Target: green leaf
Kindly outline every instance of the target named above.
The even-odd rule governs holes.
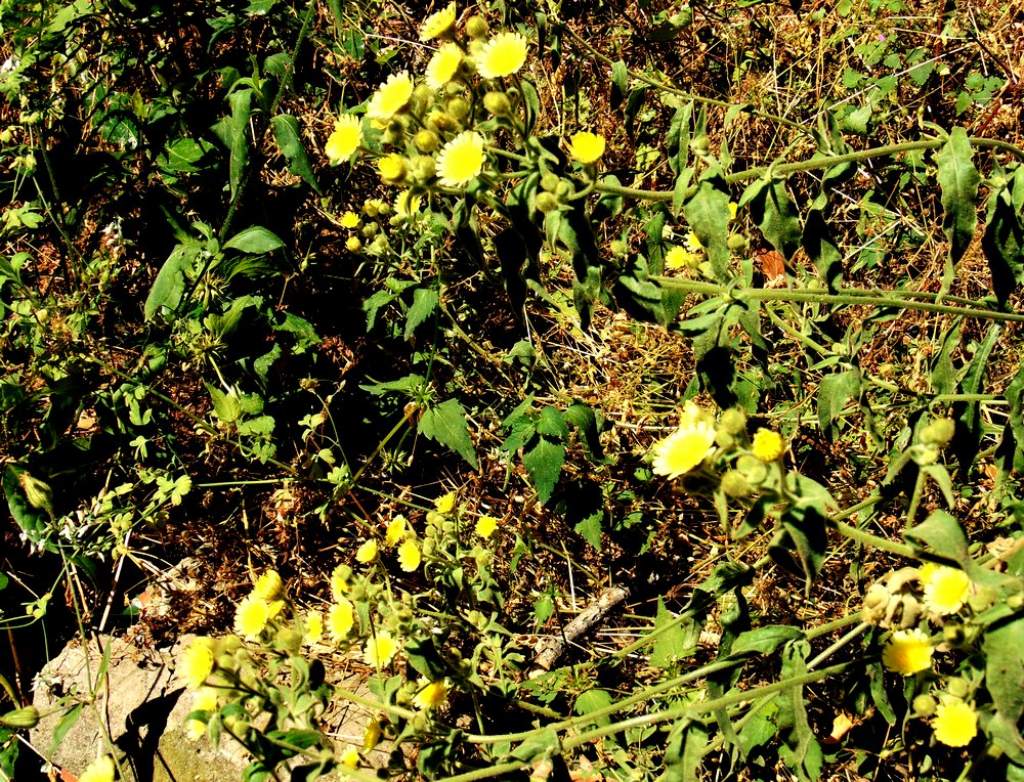
[[[284,243],[277,235],[267,229],[260,226],[250,226],[233,236],[224,243],[224,249],[231,249],[250,254],[263,254],[272,252],[283,247]]]
[[[1024,741],[1017,726],[1024,712],[1024,689],[1021,685],[1024,680],[1024,616],[1017,615],[1004,623],[992,626],[986,631],[982,647],[986,666],[986,685],[997,713],[994,722],[999,721],[999,730],[992,731],[994,743],[1018,763],[1024,763]]]
[[[1017,166],[1007,178],[1003,187],[993,189],[987,203],[986,227],[982,242],[982,247],[991,272],[993,289],[998,299],[1005,303],[1007,299],[1024,279],[1024,166]]]
[[[583,716],[606,708],[612,705],[613,701],[611,694],[607,690],[599,689],[590,689],[579,695],[574,705],[574,711],[579,715]],[[611,724],[611,719],[609,715],[604,715],[593,719],[593,724],[597,726],[605,726]]]
[[[235,198],[247,166],[249,155],[249,122],[251,114],[252,89],[244,89],[233,92],[228,98],[231,109],[231,114],[226,127],[228,135],[230,153],[229,164],[229,179],[231,198]]]
[[[740,200],[740,205],[747,207],[752,218],[771,245],[787,259],[791,259],[800,246],[803,233],[797,209],[787,190],[785,181],[780,179],[772,179],[756,182],[747,187]]]
[[[406,314],[406,319],[404,335],[407,340],[412,337],[417,327],[421,325],[434,311],[437,307],[439,300],[437,291],[427,288],[417,288],[413,293],[413,302]]]
[[[537,432],[554,440],[564,441],[568,438],[569,430],[561,412],[556,407],[550,406],[545,406],[540,412],[535,424]]]
[[[164,309],[173,310],[177,308],[185,289],[185,272],[191,268],[199,249],[198,243],[191,241],[178,245],[174,248],[159,270],[144,304],[144,316],[147,321],[152,320],[156,314]]]
[[[537,493],[541,504],[546,503],[550,498],[560,475],[565,456],[565,447],[562,443],[553,441],[540,436],[534,446],[524,452],[522,459]]]
[[[60,746],[66,735],[77,722],[85,705],[79,702],[69,709],[63,716],[58,723],[53,732],[50,749],[51,755]]]
[[[699,636],[699,628],[691,619],[680,622],[678,617],[665,607],[663,600],[659,595],[654,627],[655,639],[648,662],[650,666],[664,669],[681,660],[688,658],[696,652]]]
[[[972,239],[977,221],[976,199],[981,178],[972,161],[973,151],[966,131],[958,126],[951,132],[945,145],[936,153],[935,158],[938,168],[937,177],[941,190],[941,202],[944,209],[943,229],[950,243],[948,270],[961,259]]]
[[[300,134],[298,122],[294,116],[287,114],[280,114],[272,118],[271,123],[277,145],[287,162],[291,173],[302,178],[317,194],[321,192],[310,163],[306,149]]]
[[[628,85],[628,77],[626,65],[621,59],[612,64],[611,75],[611,96],[610,100],[612,108],[617,108],[622,102],[626,94]]]
[[[794,687],[787,692],[780,694],[779,701],[785,704],[783,708],[784,716],[780,714],[780,724],[787,724],[789,730],[785,735],[785,745],[779,748],[779,756],[794,773],[801,782],[817,782],[820,778],[824,758],[821,746],[815,737],[808,720],[803,692],[803,687]],[[782,679],[799,676],[807,672],[806,657],[810,650],[809,644],[805,641],[791,643],[786,649],[783,656]]]
[[[817,398],[819,423],[824,432],[830,432],[832,423],[841,413],[848,400],[860,398],[861,378],[860,370],[854,367],[850,369],[824,377],[820,384]]]
[[[22,468],[9,463],[3,475],[3,488],[11,515],[27,538],[36,545],[42,540],[45,533],[47,518],[43,511],[32,506],[23,492],[19,478]]]
[[[459,401],[453,398],[425,411],[419,420],[418,431],[425,436],[449,448],[461,456],[475,469],[479,467],[478,458],[469,434],[468,424],[465,411]]]
[[[773,653],[780,646],[803,635],[802,631],[796,627],[788,625],[771,625],[742,632],[735,640],[730,650],[730,656],[740,656],[748,654],[767,655]]]
[[[596,460],[604,460],[604,455],[599,436],[598,420],[592,408],[582,403],[577,402],[569,406],[563,414],[564,420],[577,429],[590,458]]]
[[[219,420],[226,423],[234,423],[240,418],[242,410],[238,395],[234,393],[227,393],[214,386],[207,384],[207,388],[213,401],[214,411]]]
[[[909,542],[943,558],[964,564],[969,558],[967,539],[958,521],[946,511],[936,509],[923,522],[906,531],[905,536]]]
[[[730,198],[720,177],[714,176],[701,179],[695,193],[683,206],[684,215],[706,251],[716,278],[722,283],[730,281],[728,267],[730,254],[727,243],[728,237],[729,211],[728,206]]]

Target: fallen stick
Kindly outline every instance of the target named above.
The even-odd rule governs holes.
[[[551,636],[540,639],[535,648],[535,655],[529,677],[533,678],[552,669],[554,665],[564,653],[567,646],[588,632],[604,618],[609,611],[624,601],[630,594],[630,589],[621,586],[607,588],[587,607],[565,626],[560,636]]]

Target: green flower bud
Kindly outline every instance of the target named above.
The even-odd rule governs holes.
[[[950,677],[946,682],[946,691],[953,696],[962,699],[966,698],[970,694],[972,689],[970,684],[964,677]]]
[[[768,467],[764,462],[749,454],[744,454],[737,459],[736,467],[747,479],[753,485],[759,485],[768,477]]]
[[[695,153],[699,154],[706,153],[709,148],[709,142],[706,135],[700,135],[692,140],[690,143],[690,147]]]
[[[563,179],[559,181],[559,182],[555,190],[555,195],[561,199],[565,199],[572,195],[576,191],[573,185],[569,180]]]
[[[436,165],[434,159],[428,156],[418,156],[412,161],[411,170],[411,175],[414,183],[421,184],[425,184],[434,178],[436,170]]]
[[[547,172],[540,178],[540,185],[543,190],[549,192],[553,192],[557,189],[560,179],[557,174],[551,172]]]
[[[980,613],[995,605],[999,596],[997,591],[991,587],[986,585],[975,585],[974,590],[969,596],[967,601],[971,608],[976,613]]]
[[[727,451],[733,449],[736,444],[736,440],[733,435],[721,429],[716,431],[715,438],[716,445]]]
[[[458,120],[451,114],[447,112],[437,111],[433,111],[427,116],[426,124],[428,128],[443,132],[454,131],[460,127]]]
[[[1007,597],[1006,602],[1009,607],[1014,610],[1017,610],[1024,606],[1024,593],[1018,592]]]
[[[465,30],[468,36],[474,39],[481,39],[487,36],[489,29],[488,23],[485,18],[479,15],[473,15],[465,22]]]
[[[948,418],[940,418],[934,420],[925,427],[921,432],[920,439],[923,444],[935,446],[941,448],[950,442],[954,435],[956,426],[954,421]]]
[[[411,112],[416,115],[422,115],[430,105],[433,99],[433,92],[426,84],[421,84],[415,88],[408,105]]]
[[[536,196],[535,203],[538,210],[543,213],[547,213],[552,212],[558,209],[560,205],[558,199],[550,193],[546,192],[542,192]]]
[[[238,662],[236,658],[233,654],[225,653],[217,656],[215,663],[217,669],[228,672],[232,672],[236,670],[238,666]]]
[[[511,103],[507,95],[503,92],[495,91],[491,91],[484,96],[483,103],[486,110],[494,116],[504,116],[511,113]]]
[[[738,435],[746,430],[747,417],[744,411],[739,408],[731,408],[721,414],[718,429],[733,435]]]
[[[446,106],[447,113],[453,117],[456,122],[460,122],[468,116],[470,111],[470,105],[463,97],[456,97],[449,100]]]
[[[610,249],[613,254],[619,256],[625,256],[629,250],[627,243],[621,240],[613,240],[610,244]]]
[[[43,510],[52,515],[53,511],[52,498],[52,488],[46,483],[33,477],[28,472],[24,471],[18,474],[18,479],[22,489],[30,505],[34,508]]]
[[[960,646],[966,641],[967,637],[964,627],[958,623],[948,622],[943,627],[943,637],[946,642],[954,646]]]
[[[745,251],[749,245],[747,238],[741,234],[733,233],[728,236],[727,243],[729,250],[737,253]]]
[[[367,222],[362,228],[360,232],[364,238],[371,239],[379,233],[379,224],[375,222]]]
[[[425,129],[418,132],[414,138],[414,144],[419,151],[425,153],[431,153],[437,150],[440,145],[440,140],[438,135],[433,131]]]
[[[7,728],[20,729],[30,729],[36,726],[39,721],[40,716],[38,710],[33,706],[28,706],[12,711],[0,716],[0,724]]]
[[[920,694],[913,699],[912,705],[915,715],[922,718],[927,718],[932,716],[935,712],[937,705],[937,701],[933,696],[926,694]]]
[[[303,634],[292,628],[283,628],[278,630],[275,636],[274,643],[275,648],[294,653],[298,651],[302,644],[303,638]]]
[[[737,470],[729,470],[723,476],[721,480],[721,487],[724,493],[729,497],[735,499],[742,499],[752,494],[753,488],[741,472]]]

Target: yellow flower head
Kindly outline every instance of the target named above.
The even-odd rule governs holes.
[[[653,446],[653,473],[673,479],[692,470],[704,460],[713,448],[715,440],[715,428],[710,414],[689,400],[685,405],[679,428],[673,433]]]
[[[882,653],[882,661],[886,668],[901,675],[906,676],[931,668],[931,660],[934,649],[927,635],[918,628],[908,630],[898,630],[892,633]]]
[[[185,732],[188,739],[192,741],[197,741],[203,738],[207,733],[207,724],[201,720],[197,719],[187,719],[185,726]]]
[[[351,769],[355,769],[358,767],[360,760],[360,752],[354,747],[350,746],[340,754],[339,760],[342,766]]]
[[[422,558],[420,548],[416,540],[409,538],[404,541],[399,547],[397,553],[400,568],[405,572],[415,572],[421,564]]]
[[[406,170],[405,159],[400,155],[396,153],[391,153],[382,157],[378,161],[378,170],[383,181],[387,183],[396,183],[404,177]]]
[[[179,663],[179,674],[188,688],[193,690],[197,689],[202,685],[212,672],[214,664],[213,641],[209,638],[201,637],[193,640],[190,646],[182,653]]]
[[[429,683],[426,679],[421,679],[419,683],[421,687],[414,697],[414,703],[419,709],[426,710],[431,710],[436,708],[443,704],[446,699],[448,690],[447,682],[443,679]]]
[[[380,631],[377,635],[369,638],[364,648],[364,659],[366,664],[379,669],[387,666],[393,658],[398,650],[398,642],[386,631]]]
[[[960,569],[928,563],[919,569],[919,577],[923,586],[923,601],[926,608],[932,613],[938,615],[946,615],[958,612],[969,596],[972,582],[966,573]]]
[[[379,549],[376,539],[370,538],[360,545],[356,553],[356,558],[360,563],[367,564],[373,562],[377,557]]]
[[[275,570],[272,569],[265,572],[258,577],[255,583],[254,589],[252,594],[257,597],[264,600],[269,601],[276,599],[281,593],[283,589],[283,583],[281,577]]]
[[[332,605],[328,613],[327,623],[332,638],[335,642],[339,642],[345,638],[351,630],[354,624],[354,613],[352,603],[344,598],[342,598]]]
[[[216,688],[210,687],[203,687],[194,693],[192,700],[192,711],[204,711],[211,712],[217,710],[219,699],[219,692]]]
[[[679,246],[672,246],[665,255],[665,265],[668,269],[691,268],[696,268],[700,261],[701,257],[698,253],[690,252]]]
[[[340,219],[341,226],[347,229],[354,229],[359,227],[360,223],[360,218],[356,213],[350,210],[345,212]]]
[[[402,218],[409,218],[418,212],[422,201],[421,197],[417,195],[413,195],[410,190],[404,190],[395,197],[394,210],[397,217]]]
[[[570,155],[577,161],[584,164],[591,164],[596,162],[603,154],[605,150],[605,139],[600,135],[584,131],[573,134],[570,144]]]
[[[256,640],[265,628],[271,616],[271,608],[267,601],[252,594],[246,597],[239,604],[236,611],[234,626],[237,633],[249,640]]]
[[[435,508],[439,513],[446,514],[451,513],[455,507],[457,499],[457,494],[453,490],[440,497],[435,500]]]
[[[752,451],[755,457],[761,461],[767,463],[773,462],[781,458],[785,449],[785,444],[782,438],[777,432],[764,428],[758,428],[752,440]]]
[[[735,202],[729,202],[728,207],[730,220],[735,219],[737,215],[738,211],[738,204]]]
[[[348,591],[349,587],[348,580],[352,570],[346,565],[339,565],[332,571],[330,583],[332,598],[336,601],[340,601]]]
[[[103,755],[92,762],[78,778],[79,782],[113,782],[115,775],[115,766],[112,758],[108,755]]]
[[[971,705],[959,699],[950,698],[938,705],[931,723],[935,737],[939,742],[952,747],[963,747],[970,743],[977,734],[978,715]]]
[[[399,515],[389,522],[386,528],[385,535],[385,547],[390,548],[395,546],[401,541],[405,534],[407,527],[407,519],[403,516]]]
[[[437,168],[440,184],[445,187],[456,188],[464,187],[475,177],[479,175],[482,170],[485,159],[483,136],[474,131],[464,131],[451,140],[442,148],[437,161]]]
[[[516,73],[525,63],[528,50],[526,38],[517,33],[505,32],[497,35],[485,44],[476,56],[474,61],[480,76],[486,79],[495,79],[505,77]]]
[[[320,642],[323,636],[324,626],[323,617],[320,611],[313,610],[306,614],[304,622],[304,628],[303,643],[310,645],[316,644]]]
[[[446,6],[433,14],[426,19],[420,29],[420,41],[426,41],[431,40],[443,34],[449,30],[455,22],[456,12],[456,7],[453,1]]]
[[[455,76],[463,59],[463,52],[456,43],[446,43],[435,52],[428,64],[426,70],[426,83],[431,89],[438,90],[450,82]]]
[[[379,123],[384,123],[404,108],[411,98],[414,87],[411,77],[405,71],[391,75],[377,90],[371,98],[367,110],[367,116]]]
[[[364,751],[369,751],[375,748],[379,743],[383,734],[382,722],[378,717],[368,722],[364,732],[363,747]]]
[[[362,123],[358,117],[348,114],[343,114],[336,120],[334,128],[326,143],[324,151],[331,165],[337,165],[350,159],[360,146],[362,139]]]
[[[487,515],[481,515],[478,519],[475,526],[475,533],[479,536],[486,539],[490,537],[495,532],[499,525],[499,520],[493,516]]]
[[[697,236],[694,232],[691,231],[686,233],[685,240],[686,248],[693,253],[698,253],[705,249]]]

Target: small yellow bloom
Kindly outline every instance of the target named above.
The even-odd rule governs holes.
[[[686,233],[685,240],[686,248],[693,253],[698,253],[705,249],[702,243],[694,232],[691,231]]]
[[[281,594],[283,587],[283,583],[281,577],[275,570],[272,569],[265,572],[258,577],[254,585],[253,595],[264,600],[270,601],[275,599]]]
[[[457,73],[463,59],[463,52],[456,43],[446,43],[439,48],[432,57],[426,68],[426,83],[431,89],[439,90],[451,81]]]
[[[450,514],[455,507],[457,499],[457,495],[453,490],[440,497],[435,500],[435,507],[438,512],[444,514]]]
[[[972,583],[965,571],[956,568],[928,563],[919,569],[919,577],[923,587],[923,601],[926,608],[935,615],[948,615],[958,612],[969,596]]]
[[[777,432],[764,428],[758,428],[752,440],[752,451],[755,457],[761,461],[767,463],[773,462],[781,458],[785,450],[785,444],[782,438]]]
[[[487,515],[481,515],[478,519],[475,526],[475,533],[479,536],[486,539],[490,537],[495,532],[499,525],[499,520],[493,516]]]
[[[386,631],[381,631],[368,639],[364,651],[364,659],[367,664],[378,669],[386,667],[394,657],[398,649],[397,641]]]
[[[495,79],[505,77],[513,74],[520,70],[525,63],[528,51],[526,38],[517,33],[505,32],[497,35],[485,44],[475,58],[475,63],[480,76],[486,79]]]
[[[380,719],[375,718],[368,722],[364,732],[363,747],[364,751],[372,751],[379,743],[383,734],[382,724]]]
[[[345,248],[352,253],[358,253],[362,248],[362,241],[356,236],[351,236],[346,239]]]
[[[115,766],[112,758],[108,755],[103,755],[92,762],[78,778],[79,782],[113,782],[115,775]]]
[[[696,268],[699,263],[701,258],[700,254],[690,252],[679,246],[673,246],[665,255],[665,265],[668,269],[691,268]]]
[[[685,405],[679,428],[674,432],[654,445],[652,450],[654,457],[652,469],[654,473],[673,479],[694,469],[706,458],[714,446],[715,438],[715,429],[710,414],[691,401]]]
[[[327,141],[324,150],[329,162],[333,166],[349,160],[358,149],[362,141],[362,124],[360,119],[353,115],[343,114],[336,120],[334,128]]]
[[[380,158],[377,163],[379,172],[382,180],[387,183],[395,183],[399,181],[404,177],[406,170],[405,159],[400,155],[396,153],[391,153]]]
[[[385,535],[385,547],[392,548],[400,542],[406,533],[407,525],[407,519],[403,516],[399,515],[389,522],[386,528]]]
[[[738,204],[735,202],[730,202],[728,205],[730,220],[735,219],[737,215],[738,211]]]
[[[332,605],[328,613],[328,617],[327,621],[329,630],[333,640],[337,643],[344,639],[352,629],[354,622],[354,613],[352,603],[344,598],[342,598]]]
[[[336,601],[340,601],[347,592],[349,588],[348,579],[351,574],[350,568],[346,565],[338,565],[332,572],[330,581],[332,598]]]
[[[234,626],[237,633],[249,640],[256,640],[265,628],[271,616],[271,610],[268,602],[254,595],[249,595],[240,602],[236,610]]]
[[[204,711],[211,712],[217,710],[219,699],[219,692],[216,688],[210,687],[203,687],[194,694],[192,700],[192,711]]]
[[[456,188],[464,187],[481,172],[485,161],[484,137],[474,131],[464,131],[447,143],[440,152],[437,161],[437,168],[440,184],[445,187]]]
[[[356,560],[363,564],[368,564],[372,562],[377,558],[379,549],[376,539],[370,538],[360,545],[356,553]]]
[[[443,704],[447,697],[448,687],[444,679],[432,682],[422,679],[419,683],[421,687],[414,697],[414,703],[419,709],[426,710],[431,710],[436,708]]]
[[[358,767],[360,760],[360,752],[354,747],[351,746],[342,752],[339,758],[341,765],[351,769],[355,769]]]
[[[420,548],[416,540],[409,538],[404,541],[399,547],[397,553],[400,568],[406,572],[415,572],[421,563],[422,559]]]
[[[275,600],[273,601],[269,601],[267,605],[269,618],[272,619],[278,616],[284,608],[285,604],[284,600]]]
[[[413,195],[410,190],[404,190],[399,193],[395,200],[394,209],[396,216],[402,218],[408,218],[417,213],[420,207],[422,199],[419,195]]]
[[[950,698],[939,704],[931,723],[935,737],[939,742],[952,747],[963,747],[970,743],[977,734],[978,715],[972,706],[959,699]]]
[[[347,229],[354,229],[359,227],[360,223],[360,218],[354,211],[347,211],[340,217],[340,225]]]
[[[570,155],[577,161],[584,164],[593,164],[604,154],[606,144],[604,138],[600,135],[584,131],[572,135],[570,146]]]
[[[304,622],[304,629],[303,642],[308,645],[318,644],[322,639],[324,627],[323,617],[320,611],[313,610],[307,613]]]
[[[934,649],[927,635],[918,628],[908,630],[898,630],[893,632],[882,653],[882,661],[886,668],[901,675],[906,676],[931,668],[931,660]]]
[[[201,720],[197,719],[187,719],[185,726],[185,731],[187,738],[191,741],[197,741],[203,738],[207,733],[207,724]]]
[[[390,210],[390,206],[384,201],[380,199],[368,199],[364,204],[362,211],[370,218],[386,215]]]
[[[391,75],[377,90],[371,98],[367,108],[367,116],[379,123],[384,123],[405,108],[412,95],[414,87],[413,81],[405,71]]]
[[[455,22],[456,12],[456,7],[454,2],[450,2],[448,5],[433,14],[426,19],[420,29],[420,41],[426,41],[431,40],[441,35],[449,30]]]
[[[180,660],[179,673],[188,688],[193,690],[197,689],[202,685],[212,672],[214,664],[213,641],[209,638],[201,637],[193,640],[191,644],[183,653]]]

